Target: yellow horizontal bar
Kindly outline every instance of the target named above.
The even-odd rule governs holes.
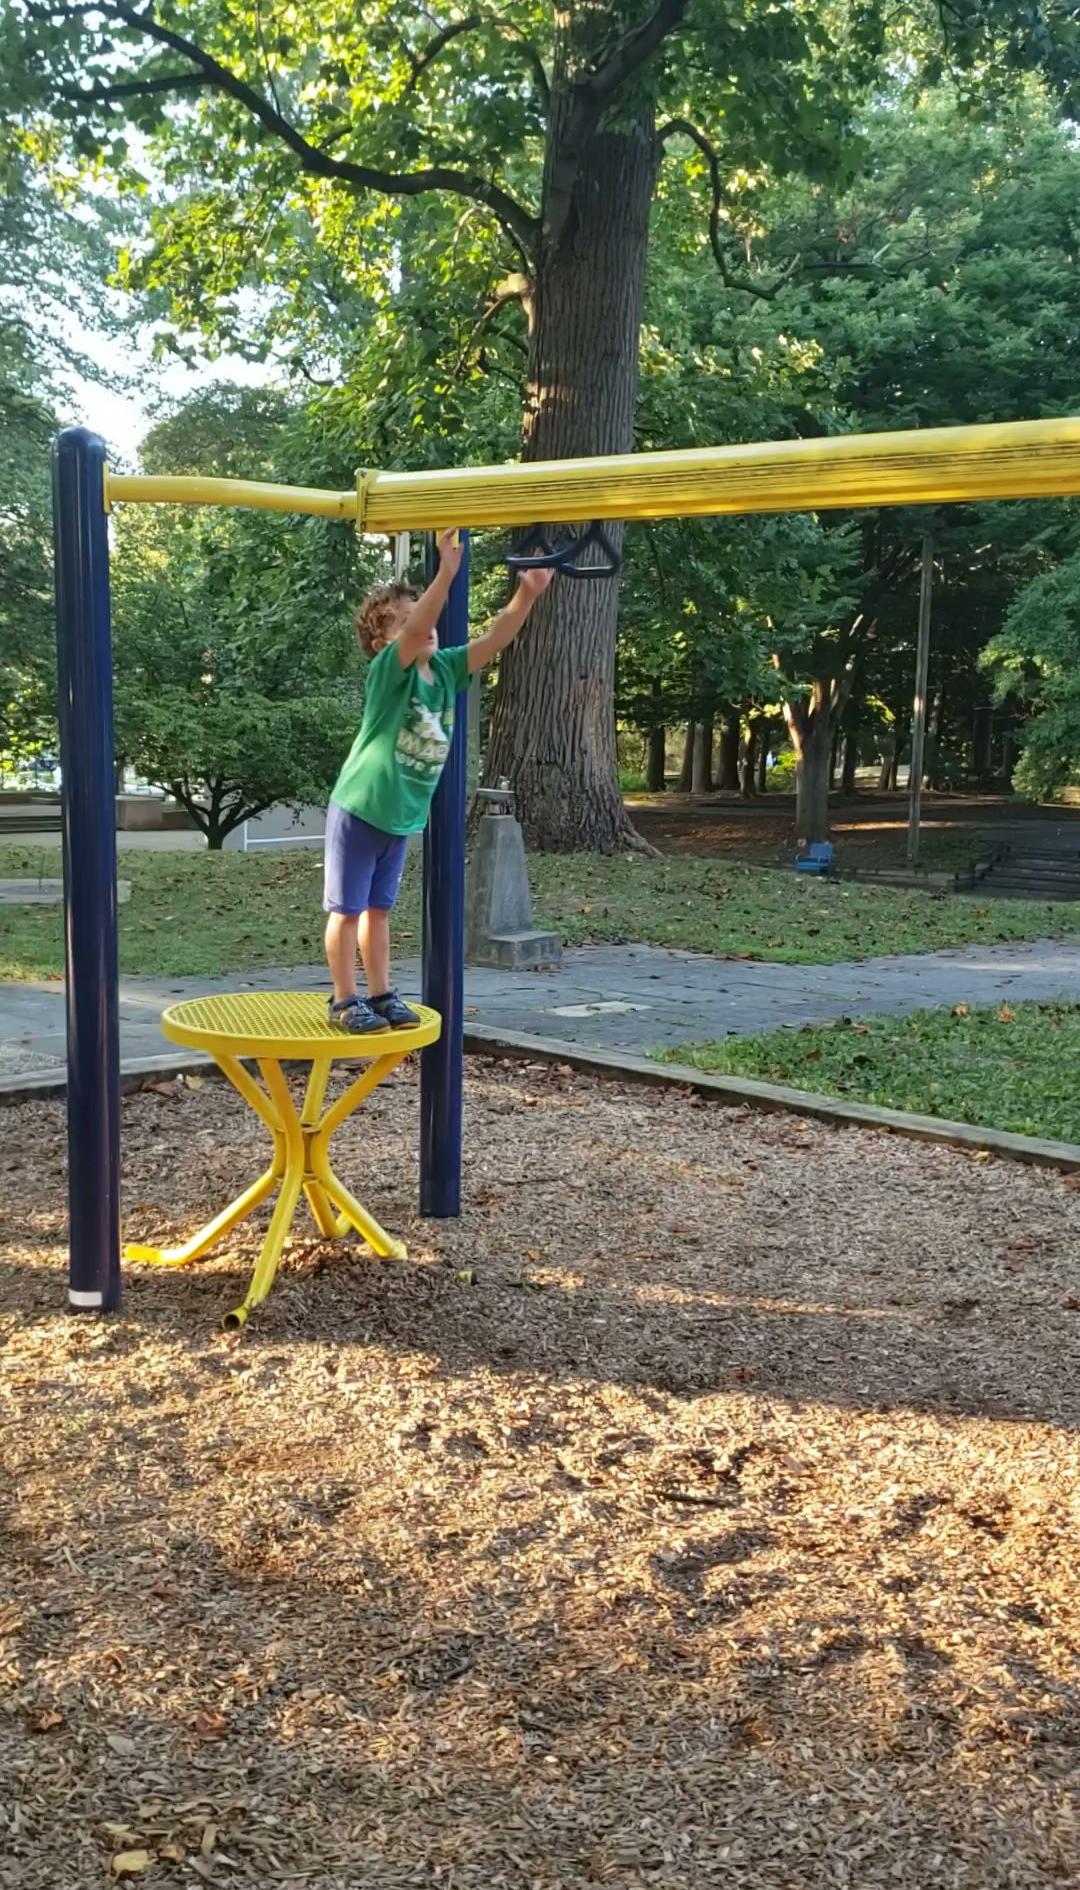
[[[412,473],[384,472],[367,478],[362,528],[374,533],[429,529],[453,521],[473,527],[598,519],[633,519],[771,512],[1080,494],[1080,418],[777,442],[699,450]]]
[[[158,503],[215,506],[233,506],[351,520],[356,519],[356,490],[340,492],[235,479],[206,477],[196,475],[158,476],[117,474],[107,469],[106,506],[119,502]]]
[[[342,493],[229,479],[108,475],[106,504],[122,501],[242,506],[352,520],[366,533],[387,534],[456,525],[476,527],[601,519],[639,519],[1077,495],[1080,491],[1080,418],[1058,419],[730,446],[720,448],[417,472],[363,472],[354,491]]]

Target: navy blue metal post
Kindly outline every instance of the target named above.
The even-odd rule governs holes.
[[[442,1013],[442,1037],[421,1053],[421,1127],[420,1214],[433,1218],[455,1218],[460,1212],[462,1133],[464,918],[467,745],[467,691],[457,697],[452,743],[424,836],[423,1001]],[[462,532],[463,557],[439,623],[440,645],[449,648],[468,641],[469,534]],[[435,539],[428,538],[427,563],[429,581],[435,570]]]
[[[120,1300],[118,971],[112,671],[104,444],[96,435],[76,427],[60,433],[53,450],[53,491],[65,902],[70,1236],[69,1300],[76,1310],[113,1310]]]

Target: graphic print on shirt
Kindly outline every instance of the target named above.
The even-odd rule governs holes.
[[[400,766],[411,774],[427,781],[437,781],[447,757],[453,720],[452,711],[441,711],[427,707],[414,698],[410,704],[406,720],[397,737],[396,753]],[[450,728],[444,725],[444,713]]]

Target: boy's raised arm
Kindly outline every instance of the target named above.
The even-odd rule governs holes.
[[[446,602],[451,585],[461,564],[462,548],[455,540],[457,533],[452,529],[441,534],[438,543],[439,567],[435,577],[414,605],[396,643],[401,668],[408,668],[423,656]]]
[[[554,575],[552,569],[542,569],[520,572],[517,588],[510,602],[493,621],[487,631],[468,645],[468,671],[473,675],[490,663],[520,633],[535,601],[546,590]]]

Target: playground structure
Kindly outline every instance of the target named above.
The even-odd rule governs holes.
[[[432,532],[453,522],[466,529],[598,521],[1080,495],[1080,418],[555,462],[414,473],[361,471],[351,492],[333,492],[226,479],[112,474],[101,439],[81,429],[67,430],[55,444],[53,473],[65,865],[70,1229],[69,1300],[75,1310],[110,1310],[120,1297],[118,988],[108,513],[117,502],[234,505],[338,519],[367,534]],[[444,1219],[459,1213],[461,1170],[462,980],[464,951],[465,715],[460,713],[424,843],[423,1004],[441,1019],[441,1033],[421,1051],[420,1212]],[[469,555],[466,551],[439,628],[444,646],[467,640]],[[276,1170],[259,1199],[283,1178],[295,1202],[308,1174]]]
[[[208,1053],[270,1133],[273,1157],[262,1175],[188,1240],[171,1250],[138,1245],[124,1248],[127,1259],[176,1267],[203,1256],[276,1190],[278,1198],[244,1301],[225,1318],[226,1329],[237,1329],[267,1296],[302,1192],[322,1238],[358,1232],[378,1255],[404,1258],[405,1250],[354,1197],[334,1173],[329,1160],[329,1137],[411,1052],[436,1041],[441,1023],[435,1012],[421,1010],[418,1026],[359,1043],[329,1026],[323,1001],[316,994],[285,992],[250,993],[194,999],[168,1008],[161,1019],[168,1040]],[[368,1064],[327,1109],[323,1106],[334,1060],[359,1058]],[[302,1109],[297,1113],[281,1065],[282,1060],[311,1063]],[[264,1087],[255,1081],[243,1064],[248,1057],[255,1059]]]

